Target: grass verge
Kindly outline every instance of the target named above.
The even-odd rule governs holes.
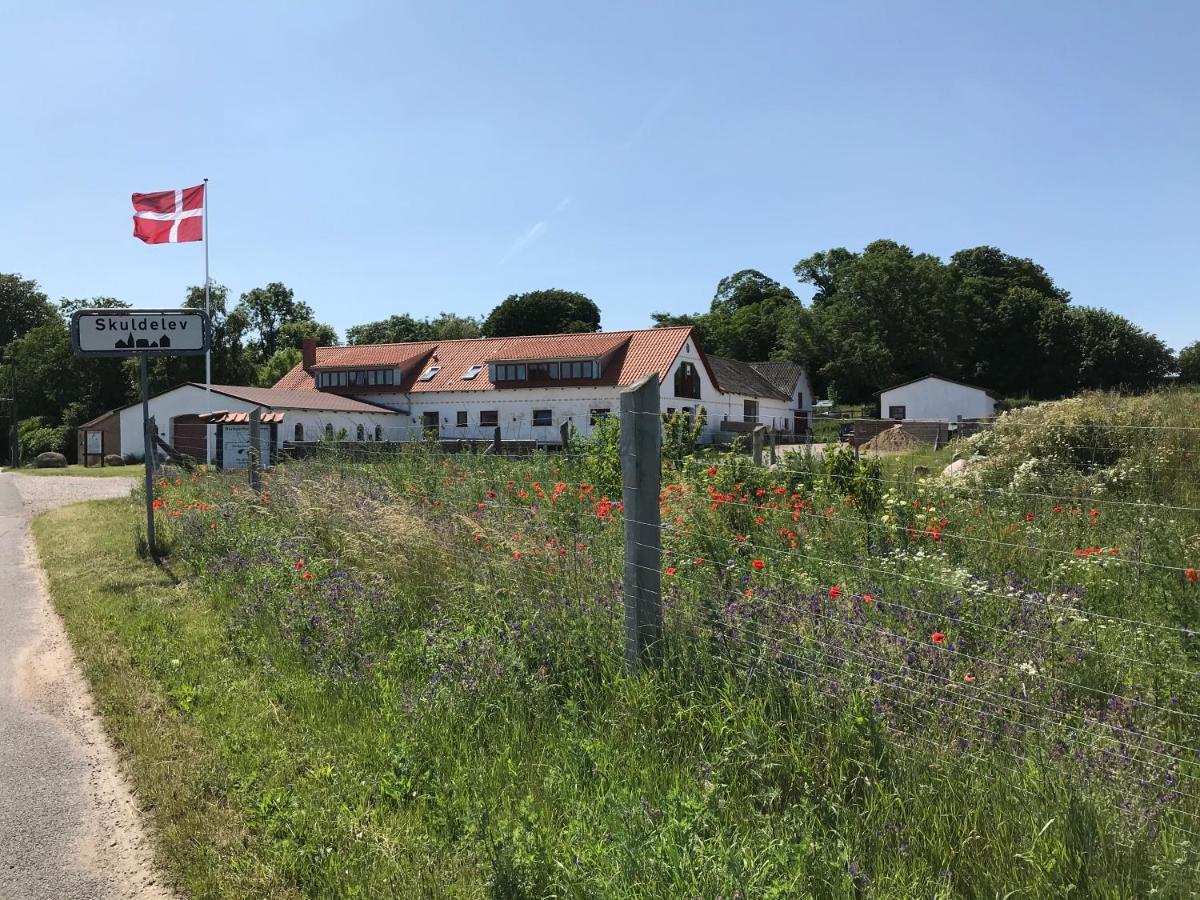
[[[193,896],[294,896],[294,889],[255,857],[254,843],[230,797],[230,773],[196,725],[180,715],[186,696],[160,676],[181,668],[181,660],[203,652],[214,637],[193,596],[176,586],[167,574],[135,556],[133,536],[136,512],[125,499],[72,505],[36,518],[33,528],[53,598],[88,679],[108,733],[118,747],[143,808],[152,814],[158,838],[156,855],[171,881]],[[252,685],[232,679],[227,688],[231,711]],[[216,679],[224,675],[218,660],[210,660]]]
[[[144,467],[140,465],[121,466],[85,467],[77,464],[73,464],[62,468],[51,468],[23,467],[19,469],[7,468],[3,471],[24,475],[45,476],[117,477],[135,477],[140,478],[144,476]]]

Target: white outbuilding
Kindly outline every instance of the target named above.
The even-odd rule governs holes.
[[[209,460],[226,469],[246,465],[250,411],[261,409],[263,426],[261,433],[263,459],[271,458],[285,445],[322,440],[380,441],[404,419],[399,413],[360,399],[316,392],[213,384],[210,391],[199,383],[186,383],[150,398],[149,409],[161,438],[181,453],[203,462]],[[143,455],[142,406],[139,402],[103,415],[79,427],[80,460],[95,466],[107,453],[136,458]]]
[[[954,422],[960,417],[965,420],[987,418],[995,415],[999,398],[985,389],[933,375],[929,375],[879,392],[880,418],[902,421],[935,421]]]

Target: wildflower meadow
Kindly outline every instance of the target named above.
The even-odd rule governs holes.
[[[662,665],[631,676],[622,661],[624,511],[613,421],[569,450],[509,458],[416,445],[348,455],[334,447],[269,472],[257,494],[237,474],[165,474],[153,502],[178,590],[140,607],[134,658],[215,761],[204,776],[244,827],[242,871],[264,870],[297,894],[340,896],[642,897],[1193,896],[1200,881],[1200,583],[1200,393],[1172,392],[1128,399],[1102,393],[1005,414],[989,429],[934,453],[870,457],[839,447],[786,453],[775,467],[755,467],[744,454],[701,451],[663,463],[661,500]],[[955,476],[938,474],[956,453],[965,461]]]

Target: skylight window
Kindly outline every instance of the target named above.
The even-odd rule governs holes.
[[[427,382],[432,380],[437,375],[440,370],[440,366],[429,366],[421,375],[418,380],[422,382]]]
[[[463,376],[463,380],[473,380],[483,369],[485,365],[479,364],[475,364],[470,367]]]

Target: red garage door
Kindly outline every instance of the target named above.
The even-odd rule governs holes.
[[[197,415],[183,415],[175,418],[172,422],[172,444],[180,453],[191,457],[201,462],[207,461],[207,424],[199,420]]]

